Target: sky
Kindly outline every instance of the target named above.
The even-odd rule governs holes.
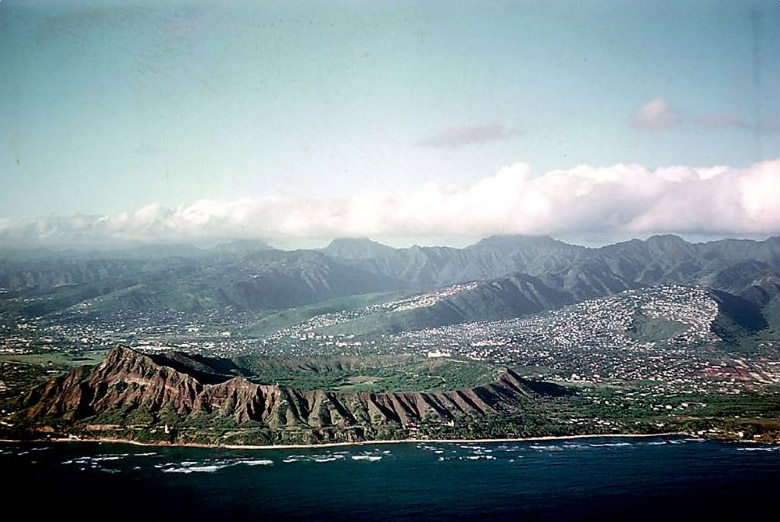
[[[207,241],[251,236],[291,246],[346,236],[368,236],[398,245],[429,242],[451,244],[493,234],[547,234],[584,243],[670,232],[705,237],[763,237],[780,234],[780,51],[780,2],[769,0],[688,0],[628,2],[621,0],[477,1],[400,0],[346,1],[6,0],[0,2],[0,244],[64,245],[156,241]]]

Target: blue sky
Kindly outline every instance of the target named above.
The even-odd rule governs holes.
[[[6,0],[0,4],[0,216],[7,230],[38,219],[62,219],[71,215],[114,216],[155,205],[174,213],[206,199],[227,202],[281,198],[299,204],[313,198],[327,206],[363,193],[424,194],[426,186],[465,191],[517,163],[528,164],[531,178],[583,166],[641,165],[653,172],[661,166],[710,167],[724,165],[739,169],[780,157],[780,3],[773,1],[511,1],[185,1]],[[405,226],[382,234],[435,235],[443,231]],[[534,230],[511,223],[470,233]],[[539,232],[567,232],[566,228],[540,228]],[[363,233],[336,227],[331,233]],[[775,232],[763,224],[752,232]]]

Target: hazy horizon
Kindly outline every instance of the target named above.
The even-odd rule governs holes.
[[[595,249],[634,240],[646,241],[650,238],[669,235],[679,237],[689,243],[698,244],[724,240],[744,240],[760,242],[779,237],[780,235],[746,235],[740,236],[683,234],[666,233],[662,234],[644,234],[602,237],[598,236],[572,238],[564,236],[524,234],[495,234],[470,238],[405,238],[357,236],[309,239],[285,238],[266,239],[254,237],[226,237],[192,241],[184,240],[127,241],[80,243],[33,243],[27,242],[7,243],[0,245],[8,252],[30,252],[38,250],[53,252],[110,252],[150,248],[191,247],[204,251],[235,243],[257,241],[279,251],[312,250],[324,249],[334,242],[342,240],[367,240],[380,245],[400,249],[416,247],[441,247],[461,249],[475,245],[481,241],[493,237],[546,238],[572,245]]]

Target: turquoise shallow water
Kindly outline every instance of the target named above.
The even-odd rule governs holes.
[[[775,492],[780,476],[780,446],[755,446],[680,438],[635,439],[607,438],[562,441],[464,444],[445,443],[376,445],[292,450],[225,450],[186,448],[152,448],[111,444],[0,445],[0,467],[3,477],[3,505],[11,509],[19,507],[37,517],[71,515],[108,516],[112,520],[216,520],[238,517],[252,520],[697,520],[760,515],[765,508],[776,512]]]

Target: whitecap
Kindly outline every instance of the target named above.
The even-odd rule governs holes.
[[[465,458],[469,460],[497,460],[496,456],[490,455],[475,454],[475,455],[466,456]]]
[[[241,464],[251,466],[270,465],[274,464],[272,460],[264,459],[254,459],[250,460],[241,460],[236,462],[236,464]]]
[[[73,464],[82,465],[90,465],[95,466],[95,464],[90,457],[80,457],[75,459],[67,460],[62,462],[63,465],[69,465]]]
[[[334,457],[317,457],[313,459],[314,462],[321,463],[333,462],[339,460],[337,456],[332,456]]]
[[[559,446],[536,445],[535,445],[531,445],[530,448],[535,450],[546,451],[560,451],[564,449],[563,447]]]
[[[200,472],[205,472],[209,473],[228,467],[235,465],[235,463],[227,463],[223,461],[218,461],[214,463],[209,463],[208,461],[203,463],[194,462],[188,462],[186,466],[176,467],[175,466],[167,469],[163,469],[164,472],[179,472],[183,473]]]
[[[382,460],[382,456],[376,455],[353,455],[351,460],[361,461],[374,462]]]
[[[199,472],[208,473],[212,473],[217,471],[227,466],[223,465],[216,465],[196,466],[192,465],[192,466],[181,467],[177,468],[171,468],[161,469],[165,473],[182,473],[186,474]]]

